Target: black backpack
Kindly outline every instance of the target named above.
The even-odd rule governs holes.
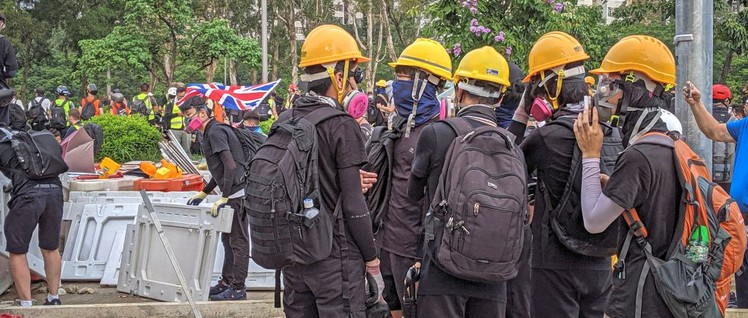
[[[8,107],[9,107],[9,127],[14,130],[26,130],[27,118],[25,113],[22,107],[15,103],[10,103]]]
[[[615,222],[608,227],[604,232],[596,234],[589,233],[584,226],[580,200],[582,161],[582,156],[579,147],[575,144],[572,158],[570,174],[557,206],[552,205],[547,186],[539,177],[535,195],[536,203],[535,209],[545,212],[541,221],[544,232],[552,230],[560,242],[570,250],[576,253],[592,257],[608,257],[615,254],[618,244],[619,225]],[[560,118],[549,123],[548,125],[559,125],[573,131],[573,119]],[[541,238],[541,246],[546,247],[548,234]],[[601,170],[605,165],[605,158],[601,162]]]
[[[103,130],[101,126],[97,124],[93,123],[87,123],[82,127],[86,132],[94,141],[94,156],[100,152],[103,141]]]
[[[93,101],[88,101],[86,98],[86,102],[81,112],[81,119],[83,120],[87,120],[95,116],[95,112],[94,101],[96,101],[96,99]]]
[[[130,106],[131,114],[139,114],[145,117],[148,117],[150,113],[150,109],[147,107],[146,102],[150,97],[146,96],[144,100],[138,99],[137,96],[133,98],[133,102],[131,108]]]
[[[366,148],[367,152],[367,162],[362,168],[364,171],[373,172],[378,175],[378,180],[373,186],[365,195],[366,202],[370,212],[374,233],[378,233],[383,223],[384,214],[388,209],[388,205],[391,194],[392,170],[394,151],[394,144],[402,135],[407,119],[401,116],[393,116],[392,130],[385,126],[379,126],[375,128],[369,141]]]
[[[29,121],[33,124],[43,124],[48,121],[46,113],[42,105],[43,100],[38,100],[34,98],[31,103],[31,107],[29,109],[27,113],[27,117]]]
[[[274,123],[264,144],[260,147],[251,161],[247,184],[245,190],[247,194],[245,203],[249,215],[252,258],[257,264],[265,268],[278,270],[293,264],[307,265],[315,263],[328,257],[332,250],[333,224],[342,221],[340,201],[334,211],[321,210],[315,218],[311,219],[303,217],[303,201],[307,198],[314,199],[315,206],[319,207],[320,195],[318,172],[318,145],[316,125],[330,118],[349,115],[332,107],[324,106],[303,117],[294,117],[294,111],[286,112],[283,117]]]
[[[18,161],[22,167],[22,171],[14,170],[21,173],[30,179],[40,180],[59,176],[59,175],[68,171],[68,167],[62,157],[62,149],[52,133],[47,130],[26,132],[24,131],[10,131],[6,129],[0,129],[6,135],[1,142],[10,142],[12,148]]]
[[[249,173],[250,163],[257,151],[262,145],[265,141],[267,137],[262,134],[250,131],[246,129],[233,127],[230,126],[232,130],[240,141],[242,148],[241,160],[238,162],[244,167],[245,173],[243,179],[246,179]]]
[[[258,106],[256,110],[260,118],[260,121],[265,121],[269,119],[270,105],[266,102],[264,102],[259,105]]]
[[[525,228],[529,221],[527,210],[527,172],[523,153],[515,144],[513,135],[495,124],[474,128],[463,117],[444,120],[458,135],[452,142],[447,152],[435,195],[424,221],[426,251],[439,267],[452,276],[471,281],[493,283],[510,280],[518,274],[517,266],[523,249]]]
[[[69,101],[65,101],[62,105],[58,106],[57,105],[53,105],[50,110],[50,127],[56,129],[60,131],[67,127],[67,117],[65,113],[64,107],[65,103],[69,103]]]

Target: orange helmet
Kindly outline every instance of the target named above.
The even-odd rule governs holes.
[[[529,67],[528,75],[524,78],[523,82],[529,82],[530,79],[542,71],[551,70],[555,68],[562,67],[567,64],[589,59],[589,55],[585,53],[584,49],[577,39],[566,33],[558,31],[554,31],[545,34],[538,39],[533,46],[528,57]]]
[[[350,60],[360,63],[369,61],[369,58],[363,56],[354,38],[346,31],[340,27],[335,25],[321,25],[312,30],[307,36],[301,48],[301,59],[299,65],[302,68],[309,66],[341,61]]]
[[[649,36],[639,35],[632,35],[622,39],[617,43],[608,51],[599,68],[591,71],[589,73],[598,74],[633,72],[637,72],[643,74],[651,80],[665,86],[674,85],[676,82],[676,70],[674,57],[670,50],[664,43],[657,39]]]

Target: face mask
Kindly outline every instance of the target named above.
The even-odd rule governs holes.
[[[202,129],[203,122],[199,117],[197,114],[190,118],[187,128],[188,131],[193,132],[198,131],[201,127]]]
[[[392,83],[393,93],[393,99],[396,107],[397,113],[401,116],[408,118],[412,113],[415,104],[416,109],[415,126],[418,126],[429,121],[440,113],[440,104],[437,95],[437,86],[425,80],[418,81],[416,97],[421,96],[415,99],[413,97],[414,81],[408,80],[397,80]]]
[[[366,112],[368,108],[369,104],[369,100],[368,96],[364,93],[358,90],[354,90],[347,94],[343,102],[343,109],[350,115],[355,119],[361,118]]]
[[[593,105],[597,108],[600,120],[604,122],[616,122],[619,128],[623,125],[617,119],[620,114],[618,109],[619,103],[623,97],[623,90],[619,81],[605,76],[601,76],[598,83],[598,86],[593,97]]]
[[[539,122],[543,122],[549,119],[553,114],[554,109],[552,104],[543,98],[537,96],[533,101],[530,109],[530,113],[535,120]]]

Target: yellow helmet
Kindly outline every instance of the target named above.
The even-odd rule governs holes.
[[[595,81],[594,77],[590,76],[586,76],[588,77],[585,77],[585,82],[586,84],[594,86],[596,81]]]
[[[538,74],[539,72],[563,66],[570,63],[587,60],[590,56],[585,53],[584,49],[577,39],[566,33],[558,31],[554,31],[545,34],[538,39],[533,46],[530,52],[528,60],[529,64],[529,74],[524,78],[523,82],[529,82],[531,78]]]
[[[473,50],[467,53],[463,58],[454,74],[453,78],[456,85],[463,79],[471,79],[489,82],[499,85],[503,87],[502,91],[506,90],[507,87],[511,85],[509,79],[509,65],[505,58],[492,47],[488,46]]]
[[[639,35],[632,35],[622,39],[609,49],[599,68],[589,72],[595,74],[619,73],[629,71],[639,72],[645,75],[653,81],[666,85],[674,85],[676,81],[676,70],[674,57],[670,50],[664,43],[657,39],[649,36]]]
[[[384,80],[382,79],[380,80],[376,83],[377,88],[378,87],[379,87],[383,88],[387,86],[387,82]]]
[[[444,47],[439,43],[430,39],[419,38],[403,50],[397,61],[388,64],[392,67],[403,66],[409,66],[421,69],[427,71],[432,74],[445,80],[451,80],[452,76],[452,63],[451,58]]]
[[[301,48],[301,60],[299,64],[300,68],[347,60],[354,60],[359,63],[370,61],[368,57],[363,56],[354,38],[346,31],[340,27],[335,25],[321,25],[312,30],[307,36]]]

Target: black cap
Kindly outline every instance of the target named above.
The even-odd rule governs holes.
[[[243,116],[243,120],[247,120],[252,119],[259,121],[260,119],[260,117],[255,108],[252,110],[246,111]]]
[[[44,88],[40,86],[35,89],[35,93],[38,94],[43,95],[45,92]]]
[[[205,101],[202,97],[198,96],[194,96],[192,97],[191,97],[187,100],[179,107],[181,111],[185,111],[191,108],[195,107],[197,108],[202,107],[206,107],[206,105]]]
[[[525,75],[521,68],[513,62],[509,61],[508,63],[509,67],[509,79],[511,84],[515,83],[524,79]]]

